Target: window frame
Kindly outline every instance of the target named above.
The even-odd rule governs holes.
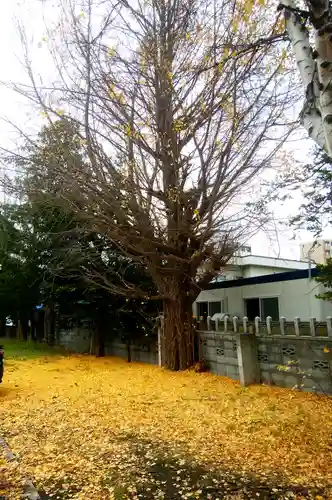
[[[278,308],[279,318],[280,316],[280,304],[279,300],[280,294],[270,294],[272,295],[252,296],[243,297],[244,302],[244,306],[245,316],[247,316],[247,305],[246,301],[252,299],[258,299],[259,301],[259,316],[262,320],[262,303],[261,301],[265,299],[271,299],[276,298],[278,302]]]
[[[220,303],[221,314],[224,313],[225,299],[221,299],[219,300],[202,300],[196,301],[196,316],[198,316],[198,312],[199,304],[202,303],[207,303],[208,305],[208,316],[212,317],[210,313],[210,304],[213,303]]]

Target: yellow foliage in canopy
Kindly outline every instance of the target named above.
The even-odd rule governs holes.
[[[124,100],[123,94],[121,92],[117,91],[114,85],[110,85],[108,90],[108,94],[110,99],[116,101],[120,104],[123,105],[125,101]]]
[[[175,120],[173,124],[173,130],[177,132],[180,132],[184,130],[185,128],[185,126],[183,120],[179,119],[177,120]]]
[[[116,51],[114,47],[109,47],[107,51],[107,55],[110,57],[114,57],[116,55]]]

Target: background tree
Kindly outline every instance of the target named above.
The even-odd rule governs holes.
[[[293,227],[300,228],[304,228],[313,233],[318,238],[325,226],[331,225],[332,221],[332,160],[325,151],[316,146],[311,153],[312,161],[306,164],[295,168],[293,174],[284,185],[297,193],[300,189],[304,200],[300,207],[299,213],[291,219],[290,223]]]
[[[67,168],[85,168],[74,126],[63,120],[43,128],[34,143],[29,141],[22,153],[9,160],[19,165],[21,174],[11,185],[15,192],[19,191],[22,202],[18,204],[2,205],[1,210],[1,234],[0,261],[3,271],[0,277],[0,291],[2,298],[2,317],[10,316],[13,321],[19,320],[24,327],[23,336],[27,339],[27,324],[29,319],[33,324],[36,305],[43,303],[44,325],[36,340],[44,338],[50,345],[57,341],[55,325],[78,326],[82,321],[94,330],[92,351],[99,355],[105,355],[104,342],[118,332],[130,339],[145,336],[152,327],[157,311],[157,304],[114,296],[97,280],[98,276],[108,276],[108,280],[125,279],[127,283],[134,282],[147,291],[153,286],[144,268],[134,263],[130,267],[126,259],[101,236],[78,221],[70,207],[48,195],[58,192],[61,180],[55,176],[44,166],[50,162],[63,164]],[[36,198],[36,185],[43,187]],[[39,332],[32,323],[32,332]],[[96,279],[92,282],[89,278],[92,274]]]
[[[1,221],[0,235],[1,239],[0,252],[0,298],[1,336],[5,334],[4,329],[6,318],[10,318],[16,326],[18,337],[22,340],[45,340],[49,344],[59,343],[55,328],[70,328],[85,325],[94,332],[92,350],[99,357],[105,354],[105,342],[120,335],[129,343],[133,340],[139,341],[150,335],[158,312],[158,304],[151,302],[139,300],[127,300],[123,297],[112,294],[104,288],[90,282],[86,274],[91,266],[97,268],[95,249],[85,245],[81,235],[74,237],[73,224],[65,223],[64,216],[56,210],[26,203],[18,205],[5,205],[0,207]],[[128,282],[136,280],[142,288],[151,286],[151,281],[144,270],[126,266]],[[111,269],[110,273],[114,276],[114,267],[118,268],[118,277],[122,272],[123,264],[120,257],[112,249]],[[38,314],[44,313],[44,321],[37,324],[36,306],[44,305]],[[75,243],[75,253],[71,252],[68,242],[69,231],[71,235],[71,244]],[[103,264],[103,268],[97,270],[101,273],[108,273],[107,264]],[[48,304],[48,310],[45,314],[45,304]]]
[[[323,284],[325,288],[326,286],[326,291],[318,295],[317,294],[317,298],[328,301],[332,302],[332,259],[328,259],[327,264],[325,265],[321,265],[319,264],[316,266],[319,271],[319,274],[315,279],[317,282]]]
[[[35,102],[50,122],[56,115],[77,127],[77,137],[84,152],[80,168],[69,168],[65,162],[49,157],[46,162],[50,175],[60,180],[53,194],[62,199],[88,227],[126,256],[123,266],[138,262],[151,274],[157,292],[129,285],[122,274],[117,282],[98,272],[94,275],[108,290],[131,297],[163,300],[165,320],[165,362],[170,369],[185,369],[194,362],[194,331],[192,323],[192,303],[198,294],[226,263],[243,240],[247,239],[262,221],[257,205],[252,212],[246,204],[253,192],[253,179],[266,169],[290,132],[284,112],[294,100],[296,91],[286,78],[282,51],[273,44],[285,37],[279,33],[279,21],[269,23],[265,11],[257,3],[220,0],[202,3],[188,0],[121,2],[103,4],[90,0],[79,2],[63,1],[60,19],[46,33],[58,76],[51,93],[39,85],[28,56],[26,60],[34,92],[15,88]],[[45,188],[35,182],[36,194]]]
[[[119,324],[115,317],[111,323],[122,331],[126,312],[136,310],[141,317],[136,326],[134,319],[138,316],[133,314],[131,326],[132,333],[127,331],[126,335],[130,338],[149,322],[150,329],[153,323],[151,315],[157,315],[157,306],[154,302],[148,306],[145,301],[134,300],[124,304],[124,296],[119,300],[105,288],[105,283],[112,283],[114,288],[123,282],[131,289],[140,288],[141,296],[149,293],[154,288],[146,269],[138,262],[134,262],[124,255],[106,238],[95,230],[85,218],[77,218],[77,212],[86,211],[84,195],[73,197],[73,188],[66,187],[62,176],[59,176],[59,169],[65,169],[71,178],[81,177],[88,168],[83,142],[79,135],[78,123],[63,118],[43,127],[35,142],[28,142],[23,154],[19,159],[19,163],[25,170],[22,185],[23,192],[37,209],[38,213],[56,223],[56,227],[50,228],[51,240],[48,247],[50,251],[48,268],[54,279],[61,283],[62,287],[74,280],[82,293],[82,288],[86,290],[85,303],[90,305],[89,313],[95,332],[96,351],[101,355],[104,351],[104,340],[107,328],[110,323],[110,308],[108,303],[110,300],[115,313],[118,309],[122,312]],[[53,304],[53,283],[49,287],[48,304]],[[75,198],[75,207],[69,202]],[[49,305],[48,309],[52,318],[52,309]],[[17,161],[16,154],[13,161]]]
[[[31,228],[30,221],[25,216],[25,207],[18,207],[11,205],[4,205],[0,207],[0,264],[1,268],[0,279],[0,304],[2,333],[4,333],[4,328],[7,316],[10,316],[12,320],[18,324],[18,336],[26,341],[28,337],[28,323],[32,318],[32,312],[35,306],[39,303],[40,297],[40,273],[37,272],[39,259],[39,251],[37,239]]]

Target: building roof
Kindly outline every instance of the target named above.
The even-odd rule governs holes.
[[[302,269],[307,269],[308,265],[308,261],[301,261],[289,259],[270,257],[265,256],[249,255],[243,256],[236,256],[233,263],[239,266],[249,266],[251,265],[265,267],[271,267],[287,269],[295,269],[293,270]]]
[[[204,290],[220,289],[237,287],[251,285],[276,282],[297,280],[300,279],[305,279],[309,277],[309,272],[308,267],[307,269],[303,269],[272,274],[258,276],[247,278],[237,279],[226,281],[210,283]],[[311,276],[314,277],[318,276],[319,272],[315,267],[311,271]]]

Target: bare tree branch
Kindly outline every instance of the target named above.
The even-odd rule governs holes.
[[[202,287],[206,286],[253,231],[260,214],[249,210],[250,192],[253,182],[269,165],[293,129],[293,124],[287,117],[287,110],[297,99],[297,90],[278,58],[280,49],[277,43],[285,39],[285,34],[276,32],[276,21],[267,22],[264,9],[254,4],[249,7],[234,0],[213,0],[206,2],[187,0],[138,0],[134,3],[123,0],[101,4],[98,0],[81,0],[79,7],[75,0],[63,0],[61,25],[66,27],[61,33],[62,47],[58,39],[49,42],[58,72],[57,82],[49,89],[37,85],[28,57],[26,62],[32,82],[32,90],[16,85],[15,89],[41,107],[51,121],[57,118],[75,121],[85,161],[84,167],[70,168],[62,161],[50,161],[45,167],[60,182],[56,194],[72,206],[84,222],[118,248],[129,259],[140,260],[148,269],[164,302],[168,343],[167,365],[172,368],[188,366],[193,360],[191,305]],[[38,166],[30,165],[35,172],[32,190],[42,192],[43,176],[38,174]],[[117,290],[137,296],[146,293],[123,283]],[[114,284],[104,275],[94,278],[114,292]],[[56,89],[60,101],[54,104],[46,97]]]

